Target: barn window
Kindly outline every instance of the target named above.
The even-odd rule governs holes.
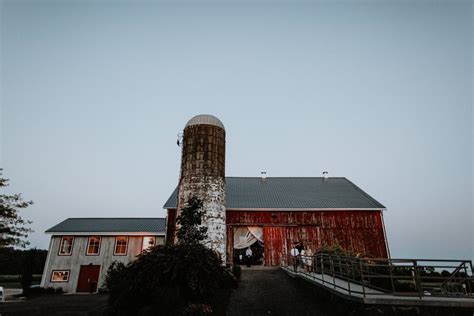
[[[92,236],[88,238],[88,243],[86,255],[99,255],[101,238],[100,236]]]
[[[71,255],[73,246],[74,237],[70,236],[63,236],[61,239],[59,251],[59,255]]]
[[[127,251],[128,237],[124,236],[117,236],[115,240],[115,246],[114,255],[126,255],[127,253]]]
[[[155,237],[151,236],[145,236],[144,238],[143,236],[143,241],[142,250],[148,250],[155,246]]]
[[[69,278],[70,271],[68,270],[54,270],[52,271],[51,282],[68,282]]]

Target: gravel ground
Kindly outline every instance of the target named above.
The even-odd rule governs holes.
[[[228,316],[247,315],[306,315],[329,316],[321,311],[321,307],[314,295],[298,282],[290,277],[284,272],[278,269],[270,270],[243,270],[240,283],[238,288],[232,292],[227,312]]]

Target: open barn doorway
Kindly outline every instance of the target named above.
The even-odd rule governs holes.
[[[253,266],[258,265],[264,265],[264,248],[265,250],[263,239],[263,228],[258,226],[244,226],[240,227],[234,227],[233,232],[234,235],[233,238],[234,243],[233,248],[233,255],[234,263],[242,265],[247,265],[248,263]],[[250,249],[251,256],[247,257],[248,249]]]

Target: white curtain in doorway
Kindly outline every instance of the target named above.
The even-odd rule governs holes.
[[[243,249],[249,247],[257,241],[263,242],[263,228],[256,226],[250,226],[246,227],[239,227],[234,229],[234,249]]]
[[[259,241],[263,243],[263,228],[258,226],[247,226],[248,229],[253,236]]]

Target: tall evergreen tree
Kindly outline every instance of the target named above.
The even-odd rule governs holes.
[[[205,212],[202,208],[203,204],[202,201],[195,197],[191,197],[188,201],[186,205],[181,210],[181,214],[178,216],[177,221],[179,228],[177,232],[178,242],[181,244],[190,244],[197,243],[203,240],[207,237],[207,227],[201,226],[202,222],[202,218]]]
[[[14,246],[24,247],[30,243],[25,239],[32,230],[28,226],[32,222],[22,219],[18,211],[27,207],[34,203],[31,201],[24,201],[21,196],[21,194],[0,194],[0,248],[5,247]],[[8,185],[9,179],[3,178],[1,171],[4,169],[0,169],[0,190]]]

